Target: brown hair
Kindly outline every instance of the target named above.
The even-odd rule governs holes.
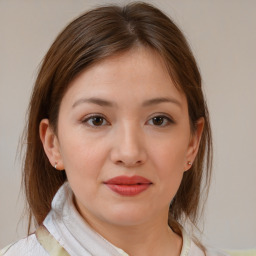
[[[199,203],[202,198],[202,187],[206,188],[206,195],[208,191],[211,174],[212,146],[211,132],[207,108],[201,88],[201,77],[196,62],[185,38],[176,25],[162,12],[149,4],[141,3],[133,3],[124,7],[112,6],[100,7],[85,13],[67,26],[60,34],[50,48],[44,59],[35,84],[30,103],[26,133],[27,148],[25,157],[23,178],[30,216],[30,221],[34,218],[36,224],[41,224],[51,208],[51,202],[56,191],[66,180],[65,171],[59,172],[52,167],[44,151],[39,135],[39,124],[42,119],[48,118],[51,126],[57,131],[58,115],[60,103],[71,81],[82,71],[105,58],[128,50],[139,45],[149,47],[158,53],[164,60],[172,78],[178,88],[186,95],[191,126],[191,131],[195,130],[197,121],[201,116],[206,120],[197,156],[190,171],[185,172],[180,187],[171,204],[169,215],[169,225],[178,233],[180,223],[184,225],[184,220],[188,219],[195,225],[199,211]]]

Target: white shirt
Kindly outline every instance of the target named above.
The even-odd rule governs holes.
[[[72,256],[130,256],[126,253],[113,245],[92,229],[84,220],[77,211],[72,201],[73,193],[67,181],[57,192],[52,202],[52,208],[43,223],[44,225],[51,234],[66,251]],[[58,255],[56,254],[48,254],[38,241],[36,235],[33,234],[0,251],[0,255],[9,256],[41,256]],[[204,256],[203,252],[190,238],[184,230],[182,232],[183,244],[180,256]],[[225,253],[207,250],[207,256],[228,256]]]

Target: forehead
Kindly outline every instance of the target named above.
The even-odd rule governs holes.
[[[69,88],[65,95],[63,100],[75,100],[83,95],[89,97],[102,97],[118,99],[122,98],[132,100],[135,102],[146,98],[171,96],[183,101],[185,96],[176,87],[169,73],[163,60],[160,55],[150,48],[142,47],[137,47],[123,53],[108,57],[103,60],[98,62],[85,70],[74,79],[69,86]]]

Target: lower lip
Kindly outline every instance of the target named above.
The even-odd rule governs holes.
[[[133,196],[137,195],[146,190],[150,187],[151,184],[149,182],[148,184],[144,184],[126,185],[110,184],[106,184],[111,190],[123,196]]]

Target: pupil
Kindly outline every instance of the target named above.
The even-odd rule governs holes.
[[[92,121],[95,126],[97,126],[102,125],[103,121],[103,118],[99,117],[94,117]]]
[[[153,123],[156,125],[162,125],[163,123],[163,118],[161,117],[154,117],[153,119]]]

